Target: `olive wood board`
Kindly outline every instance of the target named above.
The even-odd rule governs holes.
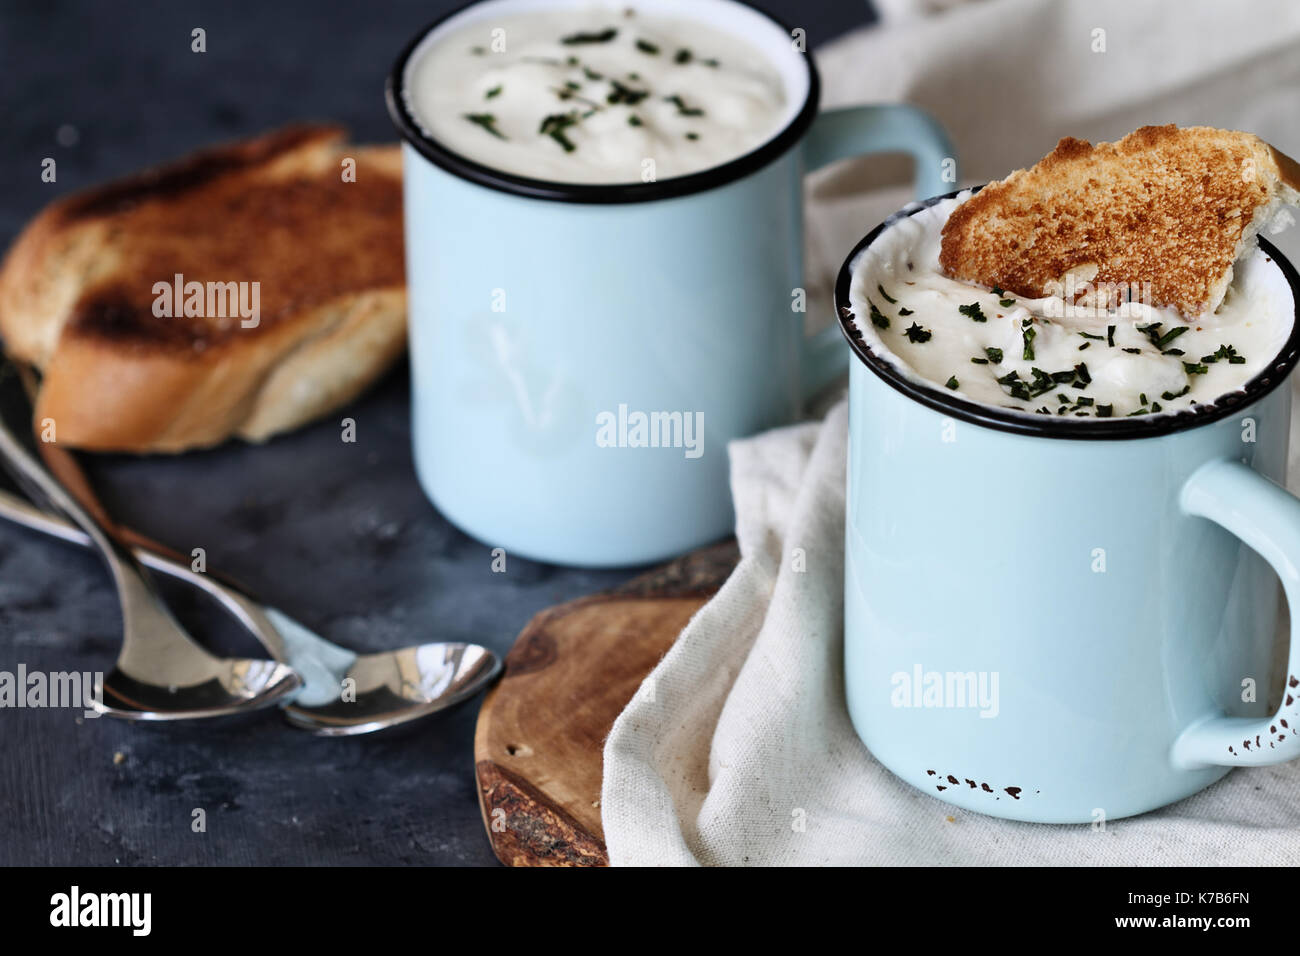
[[[616,718],[695,612],[718,590],[739,561],[736,543],[732,540],[697,550],[615,588],[542,610],[527,623],[506,658],[503,677],[485,698],[478,717],[474,747],[477,791],[488,838],[498,859],[510,866],[608,866],[600,812],[603,744]]]

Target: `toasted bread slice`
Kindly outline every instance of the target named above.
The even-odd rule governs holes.
[[[1099,287],[1126,288],[1150,282],[1151,305],[1173,306],[1189,317],[1216,310],[1231,281],[1233,263],[1251,247],[1256,233],[1283,205],[1300,202],[1300,166],[1253,135],[1204,127],[1181,128],[1146,126],[1116,142],[1096,144],[1067,137],[1031,170],[1019,170],[985,188],[954,210],[942,233],[941,267],[951,277],[1032,297],[1063,293],[1069,274]]]
[[[403,264],[400,155],[396,146],[367,148],[344,145],[344,131],[332,126],[294,126],[247,141],[207,149],[170,165],[65,198],[46,209],[22,232],[0,269],[0,333],[9,354],[43,370],[36,406],[37,421],[52,420],[59,443],[96,450],[170,452],[216,444],[234,435],[257,441],[326,413],[352,398],[391,364],[404,348],[406,301]],[[344,176],[346,159],[355,160],[355,182]]]

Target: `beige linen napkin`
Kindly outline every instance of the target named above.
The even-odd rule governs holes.
[[[698,613],[617,721],[605,745],[602,819],[613,864],[1296,864],[1300,856],[1300,765],[1238,770],[1205,792],[1151,814],[1092,827],[1020,824],[959,810],[905,785],[875,761],[850,728],[842,688],[842,582],[846,409],[841,401],[820,422],[793,426],[730,445],[741,563],[716,597]],[[1249,129],[1294,155],[1300,150],[1300,3],[1210,3],[1148,4],[1122,0],[992,0],[850,36],[818,53],[830,105],[893,99],[919,103],[941,118],[958,143],[965,182],[982,181],[1035,161],[1062,135],[1111,140],[1149,121]],[[809,297],[829,315],[828,283],[852,243],[908,197],[888,180],[905,178],[905,166],[881,174],[878,165],[822,173],[814,183],[810,208]],[[1292,435],[1291,488],[1297,489],[1300,425],[1297,419]],[[1287,255],[1300,260],[1294,229],[1279,241]],[[1105,52],[1093,52],[1095,29],[1105,29]]]

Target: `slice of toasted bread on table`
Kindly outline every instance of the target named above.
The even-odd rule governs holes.
[[[234,435],[257,441],[325,414],[357,395],[397,358],[404,348],[406,303],[402,244],[400,155],[397,148],[348,146],[339,127],[303,125],[285,128],[251,140],[209,148],[169,165],[64,198],[44,210],[19,236],[0,269],[0,334],[10,355],[43,371],[36,403],[36,421],[52,420],[58,443],[97,450],[167,453],[217,444]]]
[[[1063,294],[1072,275],[1096,286],[1129,287],[1149,283],[1154,306],[1173,306],[1189,317],[1215,311],[1232,279],[1232,266],[1282,205],[1300,202],[1300,165],[1254,135],[1202,127],[1180,128],[1170,125],[1144,127],[1114,143],[1091,143],[1067,137],[1040,163],[990,184],[955,210],[943,229],[940,263],[948,276],[1030,297]]]

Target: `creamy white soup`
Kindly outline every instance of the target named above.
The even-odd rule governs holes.
[[[410,64],[404,91],[410,111],[426,133],[454,152],[494,169],[551,182],[593,184],[634,183],[675,177],[711,168],[752,151],[780,131],[788,110],[781,76],[761,55],[744,41],[692,20],[645,15],[632,6],[596,4],[476,20],[437,39]]]
[[[1089,418],[1159,414],[1191,408],[1241,389],[1277,357],[1291,333],[1296,308],[1282,272],[1257,247],[1236,264],[1231,285],[1222,305],[1212,314],[1186,319],[1175,309],[1144,304],[1138,289],[1134,299],[1112,307],[1075,305],[1070,297],[1025,298],[943,276],[939,263],[941,231],[952,211],[971,194],[964,193],[894,222],[865,250],[853,267],[849,302],[865,342],[907,376],[928,382],[974,401],[1033,414]]]

